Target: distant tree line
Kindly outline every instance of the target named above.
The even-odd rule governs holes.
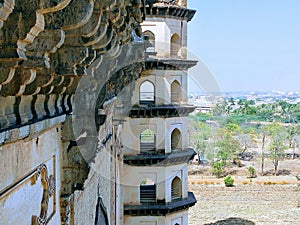
[[[251,156],[248,151],[252,145],[261,150],[261,174],[264,174],[264,163],[266,155],[271,159],[274,166],[274,172],[277,176],[279,165],[279,161],[284,159],[286,149],[292,149],[293,152],[292,157],[294,158],[296,149],[300,144],[300,103],[293,104],[283,101],[267,104],[256,105],[254,100],[240,100],[236,103],[231,99],[228,100],[218,104],[212,109],[211,113],[199,113],[194,116],[190,116],[191,121],[190,132],[191,134],[190,143],[198,153],[199,161],[206,159],[210,161],[214,174],[219,177],[224,174],[224,170],[228,164],[233,163],[240,165],[239,159],[244,159]]]

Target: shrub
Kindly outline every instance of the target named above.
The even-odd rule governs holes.
[[[224,164],[222,161],[217,161],[219,162],[214,162],[213,165],[213,174],[218,178],[220,178],[224,172],[223,168]]]
[[[230,187],[234,186],[233,183],[234,183],[234,179],[230,176],[228,176],[224,178],[224,182],[226,187]]]
[[[256,171],[254,167],[250,166],[248,169],[249,174],[249,178],[256,178],[257,176]]]

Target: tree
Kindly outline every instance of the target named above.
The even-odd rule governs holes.
[[[199,163],[202,158],[204,158],[205,153],[208,145],[208,140],[211,134],[211,129],[209,125],[205,123],[201,122],[193,122],[191,130],[192,134],[191,137],[191,143],[198,155]]]
[[[217,148],[218,146],[217,157],[217,158],[223,162],[223,163],[225,167],[228,161],[233,159],[241,149],[241,147],[238,141],[237,141],[233,138],[232,134],[225,129],[219,129],[218,134],[219,132],[220,138],[216,143]]]
[[[256,142],[255,138],[256,136],[255,130],[253,128],[249,127],[246,127],[242,128],[241,126],[241,131],[237,134],[235,136],[237,140],[240,144],[242,148],[242,150],[241,154],[245,153],[251,145],[255,144]]]
[[[278,123],[277,123],[274,122],[269,125],[268,125],[267,129],[270,136],[271,142],[269,147],[270,155],[273,164],[274,166],[275,174],[276,176],[278,172],[279,160],[283,159],[286,147],[284,142],[285,142],[287,135],[286,129],[281,125]]]
[[[255,101],[253,100],[249,100],[249,101],[245,99],[240,99],[238,102],[239,108],[234,111],[237,113],[238,113],[246,115],[251,115],[256,114],[256,107],[253,105],[255,105]]]
[[[230,112],[231,112],[232,108],[225,100],[224,102],[216,104],[217,105],[213,108],[212,113],[215,116],[220,116],[224,115],[229,116]]]
[[[225,125],[225,129],[233,135],[234,135],[241,132],[242,129],[241,128],[239,124],[231,122],[230,122]]]
[[[295,124],[288,126],[287,131],[287,137],[289,142],[289,146],[290,148],[294,146],[293,145],[295,144],[295,137],[299,135],[300,135],[300,125],[293,125]]]

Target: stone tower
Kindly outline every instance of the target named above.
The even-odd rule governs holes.
[[[147,1],[151,4],[146,5],[146,20],[141,24],[144,37],[148,42],[146,46],[146,59],[145,67],[140,78],[136,81],[131,100],[131,107],[129,115],[123,125],[123,163],[120,176],[121,178],[120,193],[122,200],[121,208],[124,213],[121,217],[120,224],[129,225],[133,224],[154,225],[188,225],[188,208],[197,203],[193,193],[188,192],[188,174],[187,163],[196,154],[194,150],[188,147],[188,114],[193,111],[194,107],[187,104],[187,70],[196,64],[196,61],[188,60],[186,51],[187,43],[187,23],[194,17],[195,11],[186,8],[186,1],[165,1]]]

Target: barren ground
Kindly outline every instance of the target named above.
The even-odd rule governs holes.
[[[233,167],[227,172],[231,172],[235,180],[235,187],[224,187],[223,178],[217,179],[210,175],[209,167],[190,165],[189,171],[198,171],[197,175],[189,175],[189,190],[193,191],[198,201],[194,207],[190,208],[189,213],[189,225],[216,224],[226,224],[231,225],[235,224],[280,225],[300,225],[300,191],[298,186],[300,182],[296,179],[295,175],[300,173],[300,159],[295,160],[286,160],[280,163],[280,168],[284,175],[276,176],[270,175],[273,168],[271,162],[267,161],[265,171],[269,172],[267,176],[259,176],[250,180],[247,176],[247,167],[250,165],[255,167],[259,173],[259,161],[243,162],[244,166],[241,168]],[[230,222],[216,223],[219,221],[227,219],[232,217],[239,218],[249,221],[251,223],[236,223]]]

